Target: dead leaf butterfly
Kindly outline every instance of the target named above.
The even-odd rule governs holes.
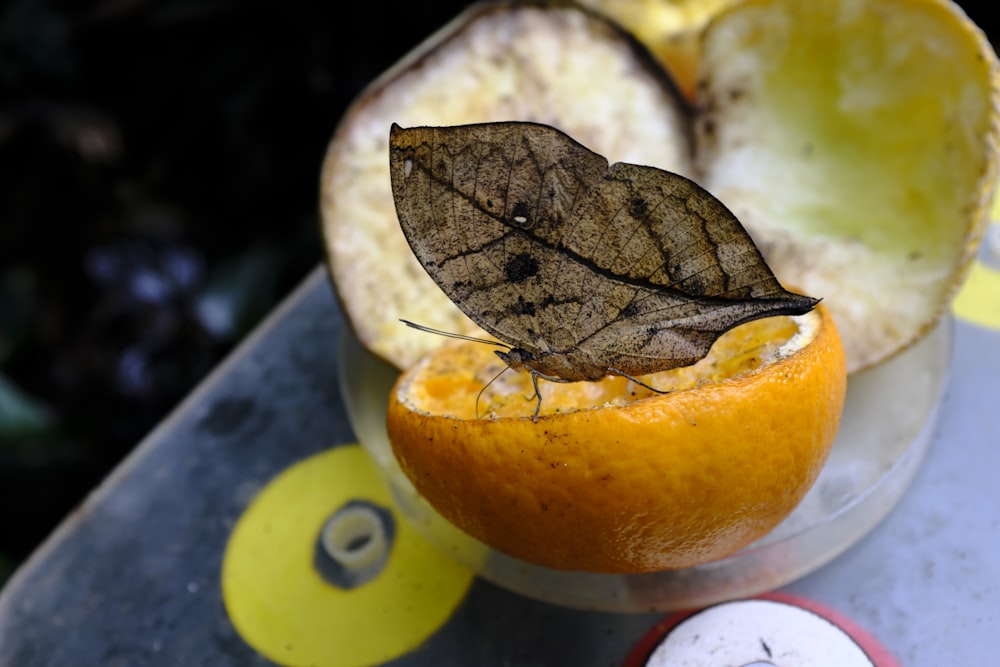
[[[623,163],[612,164],[553,127],[524,121],[403,129],[394,123],[390,135],[390,172],[395,205],[401,228],[420,263],[452,301],[469,317],[511,349],[496,352],[510,368],[530,371],[537,393],[537,377],[559,382],[594,381],[611,374],[632,377],[692,364],[706,355],[713,342],[724,332],[742,323],[773,315],[806,313],[819,301],[784,290],[739,221],[720,201],[688,178],[656,168]]]

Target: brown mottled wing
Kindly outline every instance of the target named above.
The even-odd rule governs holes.
[[[659,169],[619,163],[613,165],[552,127],[530,123],[508,122],[450,127],[391,128],[390,167],[395,204],[401,227],[417,258],[446,294],[471,318],[496,337],[539,358],[548,354],[567,355],[601,372],[583,371],[579,375],[596,377],[610,370],[637,375],[689,364],[704,356],[717,337],[736,324],[771,315],[807,312],[816,301],[782,289],[742,226],[720,202],[688,179]]]

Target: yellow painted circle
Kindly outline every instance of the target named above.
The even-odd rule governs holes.
[[[984,237],[984,246],[981,250],[979,259],[973,265],[969,275],[953,304],[954,314],[961,319],[985,327],[1000,330],[1000,222],[992,222]],[[1000,219],[1000,198],[994,204],[992,215],[994,221]]]
[[[990,267],[981,262],[976,262],[973,266],[966,282],[956,298],[954,304],[954,312],[959,318],[978,325],[1000,330],[1000,271]]]
[[[328,583],[313,566],[316,546],[328,518],[352,501],[365,500],[391,509],[390,491],[365,452],[358,445],[345,445],[318,454],[289,467],[261,491],[236,524],[227,546],[222,567],[222,592],[229,617],[242,638],[265,657],[285,667],[361,667],[385,662],[413,650],[447,621],[468,590],[473,574],[432,547],[395,514],[395,533],[384,569],[368,582],[347,590]]]

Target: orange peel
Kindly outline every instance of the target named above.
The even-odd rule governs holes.
[[[730,554],[766,534],[792,511],[816,479],[836,436],[847,383],[843,349],[829,313],[821,307],[803,316],[766,318],[730,330],[717,341],[707,357],[693,366],[641,377],[644,384],[673,391],[659,395],[620,376],[593,383],[542,383],[542,406],[537,422],[531,419],[535,406],[528,374],[507,372],[478,396],[486,382],[504,367],[487,345],[465,341],[448,342],[401,376],[390,397],[386,428],[397,460],[419,493],[445,518],[488,545],[520,559],[552,568],[598,572],[644,572],[698,565]]]

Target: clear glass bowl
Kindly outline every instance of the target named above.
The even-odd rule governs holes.
[[[830,456],[815,485],[792,514],[764,538],[729,557],[696,567],[655,573],[616,575],[559,571],[534,565],[502,554],[466,535],[436,513],[412,486],[397,464],[384,428],[388,396],[399,372],[367,351],[346,329],[340,344],[340,380],[349,418],[358,438],[385,475],[401,515],[430,541],[493,583],[532,598],[574,608],[620,612],[662,612],[705,605],[767,591],[797,579],[827,563],[875,527],[895,505],[913,479],[929,447],[945,385],[951,352],[953,326],[947,320],[914,346],[881,365],[850,376],[841,427]]]

